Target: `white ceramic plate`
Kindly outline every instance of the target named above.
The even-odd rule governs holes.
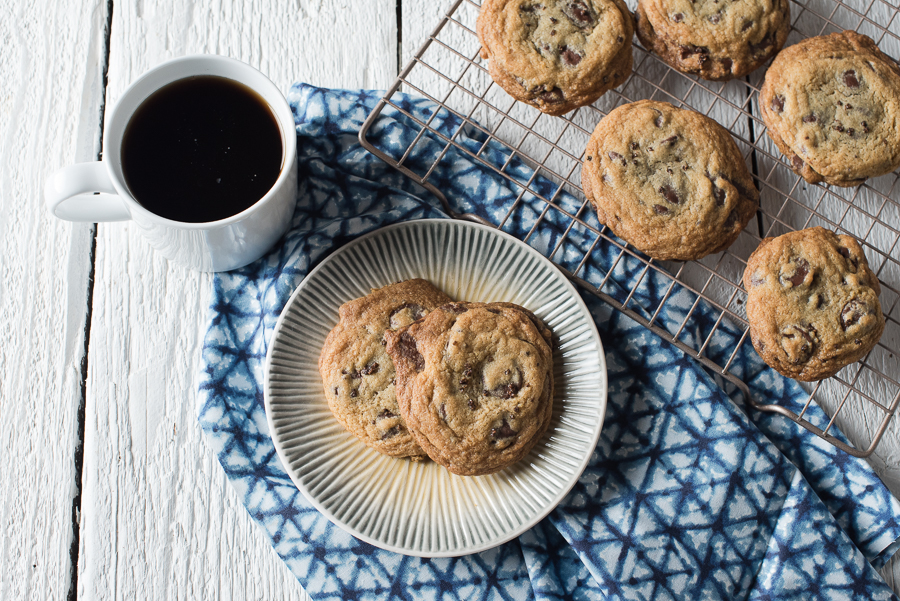
[[[597,443],[605,412],[607,393],[606,366],[601,342],[590,314],[571,283],[551,263],[527,245],[490,227],[453,220],[419,220],[382,228],[345,245],[317,266],[293,293],[275,327],[266,362],[265,399],[268,424],[277,452],[296,486],[322,514],[349,533],[380,548],[408,555],[431,557],[461,556],[497,546],[528,530],[556,506],[579,478]],[[383,456],[358,441],[335,420],[326,404],[317,361],[326,336],[337,322],[339,305],[385,285],[416,277],[428,279],[457,301],[511,301],[531,310],[549,325],[559,342],[554,352],[555,391],[552,423],[542,439],[522,461],[496,474],[474,477],[456,476],[432,461],[417,463]]]

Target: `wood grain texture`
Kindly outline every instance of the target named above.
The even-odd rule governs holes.
[[[0,485],[0,599],[65,598],[70,587],[73,501],[77,487],[74,455],[79,438],[77,412],[82,397],[81,386],[92,225],[66,223],[52,217],[43,204],[43,181],[52,171],[72,162],[94,160],[98,148],[106,0],[95,0],[52,6],[46,2],[1,1],[0,6],[0,166],[0,326],[3,338],[0,352],[0,454],[3,458]]]
[[[302,589],[254,525],[209,448],[203,442],[196,417],[198,365],[213,277],[170,265],[148,247],[131,224],[99,224],[96,255],[96,281],[90,345],[82,535],[79,563],[79,599],[261,599],[306,598]],[[396,61],[396,30],[394,1],[357,3],[308,0],[296,2],[215,0],[142,2],[121,0],[114,3],[107,99],[111,107],[133,79],[165,59],[193,53],[217,53],[243,60],[263,71],[284,91],[297,79],[324,86],[385,87],[393,77]]]

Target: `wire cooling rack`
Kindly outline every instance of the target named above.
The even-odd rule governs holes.
[[[593,104],[554,118],[514,100],[493,83],[479,54],[480,44],[474,29],[480,2],[457,0],[401,73],[361,129],[359,137],[363,146],[435,194],[452,217],[475,220],[501,228],[523,204],[517,200],[504,218],[495,224],[472,215],[456,214],[430,178],[451,147],[509,179],[511,188],[544,206],[524,241],[529,242],[551,218],[568,224],[563,238],[575,229],[596,238],[575,269],[560,268],[577,283],[675,345],[736,388],[755,409],[782,414],[852,455],[865,458],[875,450],[900,402],[900,289],[900,206],[897,173],[870,180],[861,187],[847,189],[808,184],[795,174],[766,134],[757,103],[765,69],[759,69],[749,77],[726,83],[709,82],[679,73],[642,48],[635,37],[634,72],[628,81]],[[732,132],[761,192],[760,210],[731,249],[698,261],[675,263],[654,261],[615,237],[607,228],[588,218],[591,208],[581,191],[579,178],[585,144],[598,121],[616,106],[648,97],[691,108],[712,117]],[[879,345],[861,361],[846,368],[833,377],[805,388],[810,395],[799,413],[752,397],[747,386],[734,372],[733,363],[742,345],[750,345],[741,277],[748,257],[763,238],[818,225],[858,238],[882,285],[881,301],[888,325]],[[883,0],[811,0],[791,3],[792,30],[787,45],[808,37],[850,29],[869,35],[894,60],[900,59],[900,9]],[[378,148],[366,136],[387,106],[401,111],[420,131],[401,157]],[[462,120],[464,125],[448,136],[434,128],[435,114],[425,122],[406,111],[397,96],[401,91],[425,96]],[[873,435],[870,441],[848,445],[830,433],[842,412],[863,413]],[[618,254],[600,286],[582,278],[586,260],[598,243],[612,244]],[[658,317],[672,298],[676,283],[697,295],[680,324],[665,323]],[[633,299],[636,287],[650,273],[670,285],[655,307],[637,307]],[[719,328],[737,328],[742,334],[727,360],[712,361],[706,353]],[[715,314],[709,333],[698,337],[684,335],[689,322],[701,305]],[[444,147],[425,168],[409,160],[412,150],[427,138]],[[615,283],[615,266],[625,257],[644,266],[640,279]],[[486,161],[482,152],[489,142],[503,148],[510,158],[499,168]],[[814,398],[831,416],[829,422],[816,425],[804,417]],[[533,175],[526,181],[510,173],[514,159],[533,167]],[[623,301],[612,296],[606,286],[614,284],[631,288]],[[581,204],[573,210],[557,201],[564,192],[573,195]],[[477,153],[462,143],[469,135],[485,141]],[[536,184],[538,180],[554,182],[551,194]],[[555,263],[562,240],[547,256]]]

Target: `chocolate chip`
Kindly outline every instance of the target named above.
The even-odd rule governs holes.
[[[621,44],[624,42],[624,36],[621,36],[621,35],[617,37],[617,41],[620,45]]]
[[[727,230],[731,229],[738,223],[739,219],[739,214],[735,208],[729,214],[724,223],[724,228]]]
[[[402,357],[413,364],[416,371],[421,372],[425,366],[424,358],[417,348],[416,341],[407,332],[403,332],[400,336],[397,345],[398,351]]]
[[[845,85],[851,88],[858,88],[860,85],[859,81],[854,70],[849,70],[843,73],[843,81]]]
[[[751,21],[747,21],[742,25],[741,32],[745,32],[749,29],[754,25],[754,21],[750,20]]]
[[[335,387],[334,390],[334,394],[336,397],[339,393],[339,391],[337,387]]]
[[[544,102],[550,104],[557,104],[565,101],[564,93],[558,88],[554,87],[554,88],[539,93],[537,97]]]
[[[713,24],[717,24],[720,22],[721,18],[721,14],[719,13],[715,13],[709,17],[709,21]]]
[[[579,64],[582,59],[582,55],[572,50],[565,46],[560,47],[561,57],[564,63],[569,66],[575,66]]]
[[[817,345],[816,337],[817,331],[812,325],[798,324],[789,326],[782,331],[782,347],[793,363],[802,363],[808,360],[814,352]]]
[[[663,117],[664,116],[660,113],[655,120],[654,123],[657,128],[662,128],[664,122]]]
[[[837,120],[836,120],[831,124],[831,129],[838,132],[844,132],[844,128],[841,122]]]
[[[388,430],[381,436],[381,440],[385,440],[389,438],[393,437],[399,434],[403,430],[399,424],[394,426]]]
[[[768,33],[759,43],[750,43],[748,46],[751,54],[757,55],[766,53],[774,44],[774,33]]]
[[[441,306],[440,309],[456,314],[460,314],[464,313],[469,310],[464,304],[460,303],[448,303]]]
[[[793,288],[802,284],[809,273],[809,264],[805,259],[801,258],[796,261],[796,268],[794,274],[789,277],[782,275],[780,279],[783,286],[787,286],[789,282]]]
[[[376,361],[372,361],[363,368],[359,370],[354,371],[351,375],[351,379],[360,379],[364,376],[372,375],[379,371],[379,365]]]
[[[678,139],[678,135],[674,135],[670,137],[665,139],[660,143],[667,144],[674,144]]]
[[[575,0],[567,3],[563,9],[564,14],[577,26],[583,28],[593,27],[595,20],[594,16],[590,8],[581,0]]]
[[[853,128],[849,128],[846,133],[852,137],[855,133],[855,129]]]
[[[845,304],[841,312],[841,326],[845,330],[861,321],[863,317],[872,313],[872,309],[863,301],[859,299],[854,299]]]
[[[555,36],[557,33],[558,32],[554,29],[555,30],[551,30],[550,35],[551,36]]]
[[[863,126],[863,133],[870,133],[870,130],[866,121],[862,121],[861,125]]]
[[[412,321],[416,321],[428,314],[425,308],[415,303],[405,303],[392,310],[389,315],[389,321],[391,329],[397,329],[406,325],[411,322],[402,319],[398,314],[405,310],[409,309],[409,315]]]
[[[756,287],[760,286],[765,283],[765,276],[760,272],[754,272],[751,276],[750,283],[752,287]]]
[[[730,72],[733,66],[733,60],[729,58],[722,59],[722,62],[723,69]]]
[[[717,206],[724,206],[726,198],[726,192],[725,190],[714,185],[713,188],[713,193],[715,200]]]
[[[622,155],[613,151],[609,151],[608,154],[609,158],[614,161],[619,160],[624,158]]]
[[[681,13],[674,13],[671,18],[674,22],[678,23],[683,21],[684,15]]]
[[[442,403],[439,408],[439,414],[442,420],[446,421],[447,419],[447,415],[446,408],[444,403]]]
[[[390,409],[384,408],[383,411],[376,416],[376,420],[378,420],[390,418],[397,417],[394,413],[389,410]]]
[[[664,206],[657,204],[653,206],[656,213],[661,215],[669,213],[669,209]]]
[[[803,117],[802,120],[805,123],[816,123],[817,121],[817,116],[814,114],[810,114],[808,115]]]
[[[502,384],[490,390],[486,389],[482,391],[484,395],[503,399],[509,399],[515,396],[521,388],[521,384],[514,382]]]
[[[351,390],[350,395],[349,393],[350,398],[355,398],[358,396],[358,392],[356,389],[352,389],[354,390]]]
[[[684,45],[680,47],[680,55],[682,60],[686,60],[692,56],[696,55],[700,55],[700,62],[703,63],[707,61],[709,52],[708,48],[691,45]]]
[[[771,106],[772,110],[778,113],[782,113],[784,109],[784,99],[781,95],[776,95],[772,97]]]
[[[469,399],[467,402],[468,407],[472,410],[477,410],[479,406],[477,402],[473,399]]]
[[[794,155],[791,160],[792,165],[795,170],[802,170],[805,164],[804,162],[798,155]]]
[[[519,433],[512,429],[505,418],[504,418],[500,427],[492,428],[490,433],[492,438],[497,439],[505,438],[509,438],[517,435]]]
[[[658,191],[667,201],[673,204],[680,204],[681,200],[676,191],[672,186],[667,184],[668,185],[661,186]]]

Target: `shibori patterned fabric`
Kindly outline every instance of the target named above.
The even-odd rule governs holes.
[[[411,181],[361,148],[356,133],[381,96],[380,92],[328,90],[297,83],[288,94],[297,125],[300,187],[291,230],[266,257],[243,269],[216,275],[203,350],[198,419],[209,443],[250,514],[313,599],[537,599],[692,600],[711,599],[895,599],[877,571],[900,545],[900,505],[865,462],[848,456],[780,416],[744,413],[698,364],[620,312],[587,293],[583,295],[603,339],[609,371],[609,401],[601,439],[586,470],[570,494],[544,521],[517,539],[487,552],[454,559],[420,559],[384,551],[353,538],[321,516],[293,485],[279,461],[267,429],[262,392],[266,348],[276,321],[292,290],[320,260],[349,240],[385,225],[412,219],[442,217],[439,203]],[[523,191],[451,149],[431,177],[459,212],[475,213],[497,224]],[[800,386],[768,369],[745,344],[732,365],[757,396],[795,409],[806,397]],[[631,306],[652,308],[670,283],[649,273],[641,280],[642,265],[622,259],[603,290],[622,300],[639,281]],[[419,132],[398,110],[387,110],[371,130],[370,137],[385,152],[403,154]],[[450,136],[463,124],[422,98],[395,95],[404,110]],[[573,227],[552,259],[573,271],[596,239],[587,232]],[[523,238],[544,208],[542,202],[526,194],[503,230]],[[549,256],[568,226],[552,211],[528,243]],[[616,248],[597,244],[579,275],[599,286],[617,254]],[[659,318],[664,326],[679,325],[696,299],[689,291],[676,287]],[[708,356],[723,364],[742,333],[726,323],[708,347]],[[432,163],[444,145],[425,137],[407,160],[415,170]],[[701,304],[684,331],[688,337],[705,337],[717,316]],[[500,166],[509,158],[490,143],[481,155]],[[533,175],[527,166],[512,161],[508,170],[524,183]],[[556,200],[574,213],[580,203],[563,193]],[[553,195],[553,183],[536,180],[542,194]],[[811,420],[826,420],[825,414],[813,406]],[[461,137],[476,152],[483,141]]]

